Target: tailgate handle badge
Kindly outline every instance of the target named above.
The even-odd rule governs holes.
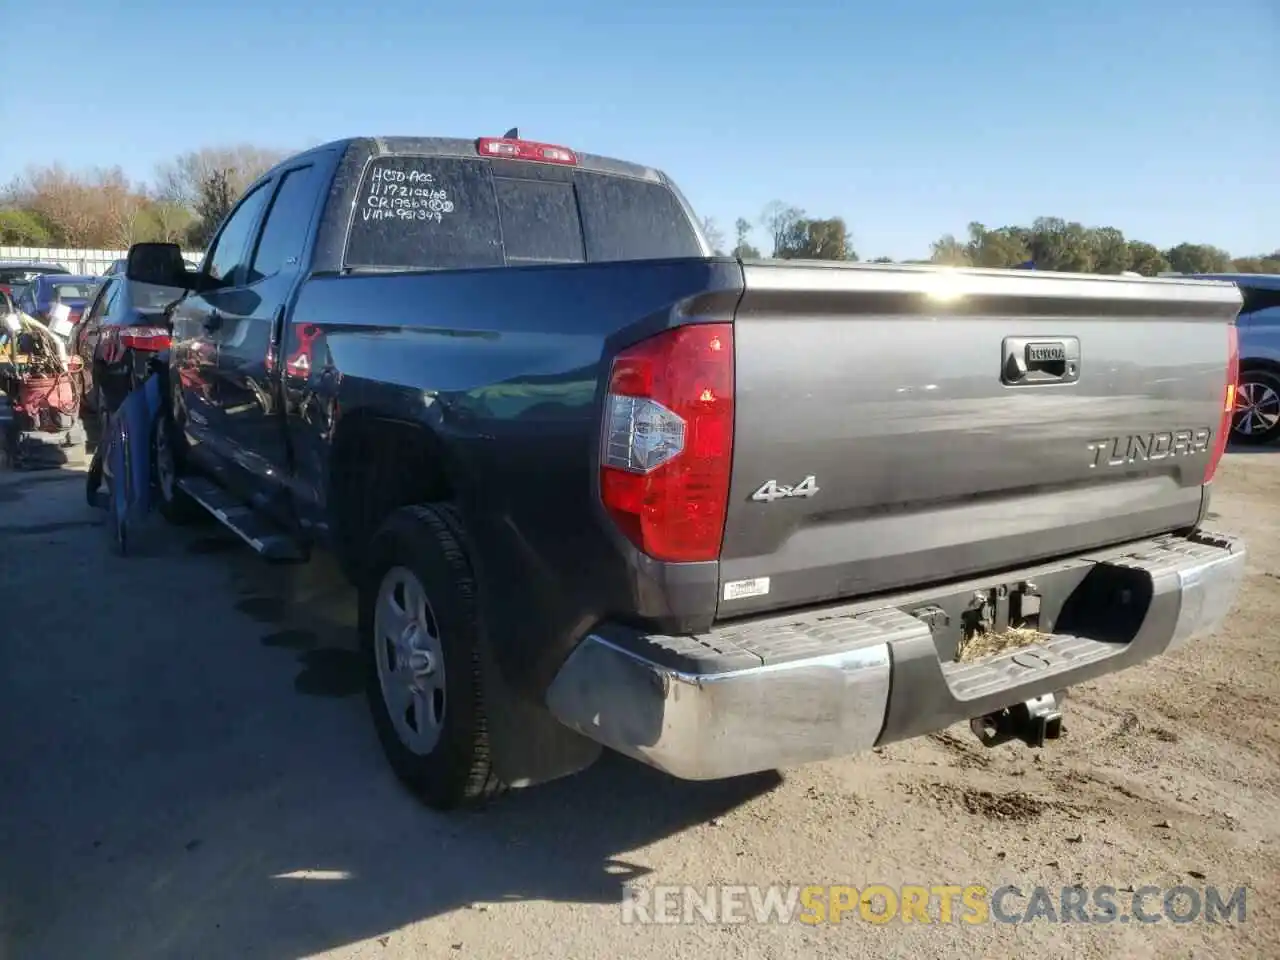
[[[1080,378],[1080,350],[1079,339],[1075,337],[1005,337],[1002,346],[1001,380],[1007,385],[1022,386],[1073,383]]]

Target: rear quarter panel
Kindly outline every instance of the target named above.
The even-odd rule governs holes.
[[[521,685],[544,685],[582,631],[600,618],[645,616],[676,623],[695,618],[705,627],[715,610],[716,564],[657,565],[639,556],[613,528],[599,503],[597,454],[605,363],[618,349],[676,323],[730,319],[741,292],[741,267],[733,261],[681,260],[443,272],[313,277],[298,292],[284,357],[296,348],[298,331],[315,328],[310,374],[303,379],[285,374],[291,440],[298,459],[295,472],[315,524],[328,524],[330,473],[328,457],[335,435],[353,418],[373,416],[424,426],[437,439],[441,460],[474,543],[504,674]]]

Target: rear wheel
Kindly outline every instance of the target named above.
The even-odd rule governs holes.
[[[379,740],[396,775],[429,806],[443,810],[489,798],[503,790],[490,765],[487,716],[483,699],[476,586],[454,515],[448,506],[406,506],[394,512],[372,539],[360,591],[360,627],[369,704]]]
[[[1254,445],[1268,443],[1280,437],[1280,375],[1265,369],[1252,368],[1241,371],[1237,388],[1235,410],[1233,417],[1232,438],[1241,443]]]

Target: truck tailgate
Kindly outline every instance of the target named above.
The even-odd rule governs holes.
[[[1020,272],[851,265],[746,263],[744,293],[735,317],[736,402],[733,471],[720,570],[719,618],[958,578],[1193,526],[1201,513],[1203,482],[1222,428],[1231,329],[1242,301],[1235,286],[1217,283]]]

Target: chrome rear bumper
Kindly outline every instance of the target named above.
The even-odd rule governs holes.
[[[1138,629],[1124,643],[1073,634],[1053,634],[1045,643],[1013,650],[968,665],[941,660],[929,625],[905,611],[928,601],[927,595],[901,596],[835,609],[828,608],[726,626],[696,637],[654,637],[606,624],[593,631],[570,654],[547,692],[548,708],[562,723],[600,743],[684,779],[715,779],[835,757],[939,729],[1109,673],[1172,650],[1219,627],[1233,604],[1244,576],[1246,554],[1242,541],[1202,532],[1188,537],[1166,536],[1056,563],[1052,572],[1080,578],[1099,566],[1139,583],[1149,598]],[[1003,581],[1042,576],[1046,567],[1001,576]]]

